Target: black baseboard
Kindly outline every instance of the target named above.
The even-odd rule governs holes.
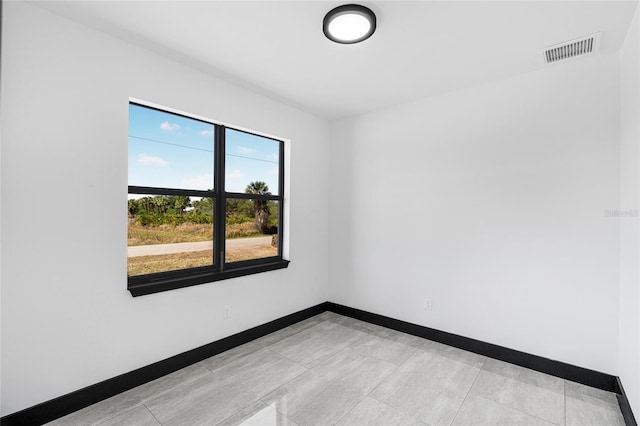
[[[203,360],[326,311],[332,312],[424,338],[496,359],[617,394],[618,401],[627,426],[637,426],[631,407],[618,377],[477,340],[330,302],[325,302],[228,337],[87,387],[1,418],[0,425],[4,426],[27,425],[41,425],[146,383]]]
[[[637,426],[637,423],[633,414],[630,404],[629,400],[628,400],[620,379],[618,376],[617,381],[618,387],[620,391],[617,395],[618,403],[620,407],[626,426]]]
[[[44,424],[131,389],[223,352],[284,328],[323,312],[327,310],[325,302],[225,338],[109,379],[9,415],[0,418],[0,425],[7,426],[27,425],[31,426]]]
[[[618,393],[616,377],[611,375],[544,358],[493,344],[411,323],[380,315],[329,302],[327,306],[328,310],[343,315],[441,343],[520,366],[607,391]]]
[[[327,301],[327,310],[342,315],[434,341],[468,351],[558,377],[617,394],[618,401],[627,426],[637,426],[629,402],[625,396],[619,377],[538,356],[458,335],[442,331],[342,305]]]

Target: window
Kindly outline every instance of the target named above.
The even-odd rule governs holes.
[[[130,102],[129,110],[128,263],[128,288],[134,296],[152,293],[277,269],[286,268],[289,264],[282,256],[284,172],[284,145],[282,141]]]

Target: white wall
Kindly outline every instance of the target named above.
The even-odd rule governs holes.
[[[618,219],[605,217],[605,212],[619,207],[619,79],[617,54],[608,54],[550,66],[541,71],[336,122],[332,125],[329,300],[373,312],[608,373],[616,373],[618,341]],[[423,310],[425,297],[433,298],[433,311]]]
[[[620,289],[619,308],[620,312],[619,333],[619,374],[636,418],[640,415],[640,253],[639,249],[640,235],[639,218],[634,216],[620,218]],[[639,207],[640,183],[640,13],[637,9],[624,43],[620,51],[621,99],[621,148],[620,181],[621,191],[620,210],[637,214]]]
[[[328,123],[151,53],[26,4],[5,1],[2,31],[2,374],[2,416],[325,301],[328,275],[328,220],[322,207],[328,198]],[[291,211],[290,268],[282,270],[132,299],[126,287],[127,121],[130,96],[291,140]],[[232,304],[233,318],[222,321],[222,305]]]

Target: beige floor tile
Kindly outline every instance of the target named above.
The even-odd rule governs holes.
[[[558,425],[565,425],[564,388],[564,380],[559,378],[493,359],[487,359],[471,391],[472,395],[483,397],[543,419]]]
[[[624,426],[625,423],[623,418],[616,398],[614,394],[572,382],[566,382],[566,426],[598,426],[602,425],[613,426]]]
[[[143,404],[131,410],[125,412],[104,422],[99,424],[99,426],[159,426],[160,424],[151,413]]]
[[[306,367],[312,367],[339,352],[358,340],[365,336],[365,333],[330,322],[323,322],[284,339],[270,346],[270,349]]]
[[[380,385],[371,393],[372,397],[393,407],[408,415],[432,426],[449,425],[455,416],[479,372],[484,362],[482,357],[456,353],[452,356],[424,351],[420,350],[405,362]]]
[[[227,418],[256,400],[304,372],[305,368],[267,349],[263,349],[248,356],[228,364],[216,370],[208,377],[188,383],[149,401],[146,405],[155,417],[164,425],[181,425],[214,424]]]
[[[425,424],[389,406],[370,397],[366,397],[344,417],[336,424],[339,426],[426,426]]]
[[[310,425],[326,425],[333,424],[352,409],[356,405],[397,367],[393,364],[352,350],[348,348],[337,354],[266,396],[263,400],[301,426]]]
[[[451,426],[555,426],[554,424],[531,415],[481,397],[469,395],[458,412]]]
[[[257,401],[215,426],[297,426],[295,423],[276,410],[271,406],[261,401]]]

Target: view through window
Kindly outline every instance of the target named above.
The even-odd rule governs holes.
[[[282,243],[279,237],[282,233],[283,175],[283,142],[273,139],[133,103],[129,107],[128,277],[137,283],[164,277],[183,277],[192,274],[216,274],[235,267],[250,267],[282,259]]]

